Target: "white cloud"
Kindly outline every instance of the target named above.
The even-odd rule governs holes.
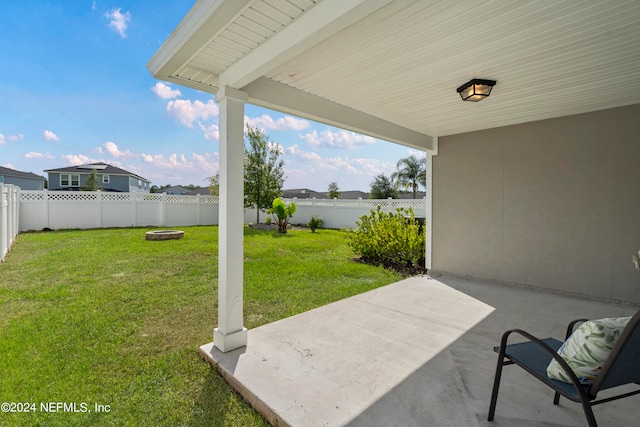
[[[55,157],[48,153],[31,152],[27,152],[24,157],[27,158],[35,158],[40,159],[44,158],[51,159],[55,158]]]
[[[119,150],[117,145],[113,141],[109,141],[102,145],[106,150],[112,157],[125,159],[135,157],[137,156],[129,150],[121,151]]]
[[[293,145],[285,148],[285,153],[288,154],[295,155],[298,150],[299,152],[299,146],[296,144]]]
[[[131,16],[129,12],[121,13],[121,8],[115,9],[115,8],[110,11],[105,13],[105,17],[109,20],[109,27],[116,32],[123,38],[127,37],[126,31],[127,31],[129,23],[131,22]]]
[[[285,154],[294,156],[298,160],[304,163],[304,168],[308,174],[322,175],[323,176],[330,175],[343,181],[349,176],[374,176],[382,173],[389,174],[395,170],[395,166],[393,163],[367,158],[346,158],[340,157],[324,158],[316,153],[303,150],[296,144],[285,148]]]
[[[1,133],[0,134],[0,145],[2,145],[6,143],[7,142],[14,142],[25,139],[23,134],[12,135],[8,135],[6,136]]]
[[[59,137],[53,132],[49,130],[45,130],[43,133],[43,136],[46,141],[59,141]]]
[[[194,122],[200,124],[201,121],[211,119],[218,116],[219,112],[218,106],[213,100],[209,100],[206,104],[198,100],[194,101],[186,100],[174,100],[168,102],[166,108],[168,113],[176,118],[177,121],[183,126],[193,129],[194,127]]]
[[[70,154],[66,155],[62,155],[61,158],[71,165],[80,165],[84,164],[93,163],[97,161],[92,159],[91,159],[85,155],[81,154],[73,155],[75,154]]]
[[[204,132],[204,136],[206,140],[211,141],[209,140],[214,140],[219,141],[219,126],[215,124],[214,124],[207,126],[201,123],[199,123],[199,125],[200,129]]]
[[[210,175],[210,171],[218,169],[219,161],[219,153],[203,153],[205,154],[192,153],[191,157],[189,158],[183,154],[179,154],[174,153],[166,157],[161,154],[152,155],[144,153],[140,156],[145,163],[152,164],[156,172],[166,169],[172,170],[177,169],[184,172],[189,171],[195,171]]]
[[[174,153],[168,156],[160,154],[149,154],[145,153],[140,156],[144,164],[141,165],[140,175],[152,180],[154,185],[161,185],[170,183],[174,184],[193,184],[206,186],[206,177],[214,175],[219,169],[219,154],[215,152],[213,153],[192,153],[191,156],[187,155]]]
[[[162,82],[157,82],[151,89],[159,98],[164,99],[169,99],[176,98],[182,95],[179,89],[173,89],[166,84]]]
[[[291,130],[300,131],[311,126],[311,123],[306,120],[300,119],[290,116],[281,117],[275,120],[270,116],[266,114],[262,115],[262,116],[254,118],[245,117],[245,124],[264,130],[281,131]]]
[[[285,153],[287,154],[296,156],[299,159],[305,161],[318,161],[322,159],[317,153],[313,152],[308,152],[301,150],[297,144],[293,144],[295,145],[290,146],[285,149]]]
[[[316,149],[323,148],[355,149],[366,145],[375,143],[376,139],[372,137],[345,130],[341,130],[334,132],[327,130],[318,133],[315,129],[311,132],[306,134],[300,134],[299,137],[309,145],[309,147]]]
[[[427,152],[414,149],[408,149],[407,152],[408,152],[408,156],[410,156],[412,155],[420,159],[420,158],[424,158],[426,157],[426,153]]]
[[[193,153],[192,156],[194,166],[196,170],[201,170],[208,171],[208,176],[212,175],[211,171],[218,171],[219,167],[219,155],[218,151],[213,153],[207,153],[201,154]]]

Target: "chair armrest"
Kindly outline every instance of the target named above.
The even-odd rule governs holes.
[[[578,323],[589,321],[591,319],[580,318],[582,319],[577,319],[570,322],[567,328],[565,336],[565,341],[571,336],[574,330],[575,325]]]
[[[571,380],[573,386],[583,399],[591,400],[587,395],[584,387],[580,382],[574,372],[564,359],[551,347],[540,339],[523,330],[517,329],[513,329],[505,332],[502,337],[498,356],[502,358],[506,357],[510,360],[536,376],[541,380],[557,391],[569,398],[560,388],[554,385],[553,380],[547,377],[546,372],[537,372],[527,365],[525,361],[518,359],[514,359],[507,354],[507,343],[510,335],[515,334],[521,335],[529,341],[542,349],[554,360],[559,364]]]

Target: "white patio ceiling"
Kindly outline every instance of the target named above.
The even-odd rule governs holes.
[[[225,85],[248,92],[249,102],[419,148],[433,148],[430,138],[640,103],[640,1],[552,0],[477,1],[427,0],[212,0],[199,1],[147,65],[155,77],[212,93]],[[491,96],[478,103],[462,102],[455,88],[475,77],[498,80]]]

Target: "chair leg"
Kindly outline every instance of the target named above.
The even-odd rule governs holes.
[[[492,393],[491,401],[488,416],[488,421],[493,421],[495,413],[498,392],[501,379],[501,375],[504,364],[504,352],[501,352],[499,355],[497,364]]]
[[[598,427],[595,417],[592,410],[591,404],[587,401],[582,401],[582,405],[588,422],[588,426],[591,427]]]
[[[559,403],[560,397],[561,396],[560,393],[556,392],[555,393],[553,403],[555,405],[557,405]]]

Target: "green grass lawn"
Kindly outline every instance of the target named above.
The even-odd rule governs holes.
[[[29,413],[0,413],[0,426],[84,426],[88,425],[175,426],[250,426],[267,424],[198,355],[197,346],[211,342],[217,314],[217,227],[180,227],[186,234],[181,240],[145,241],[143,228],[61,231],[21,234],[5,262],[0,265],[0,402],[15,402],[13,409],[30,409]],[[285,235],[245,228],[245,326],[249,329],[400,280],[398,273],[355,262],[342,232],[333,230],[293,230]],[[96,412],[96,405],[102,405],[103,412]],[[46,413],[45,407],[60,411]]]

